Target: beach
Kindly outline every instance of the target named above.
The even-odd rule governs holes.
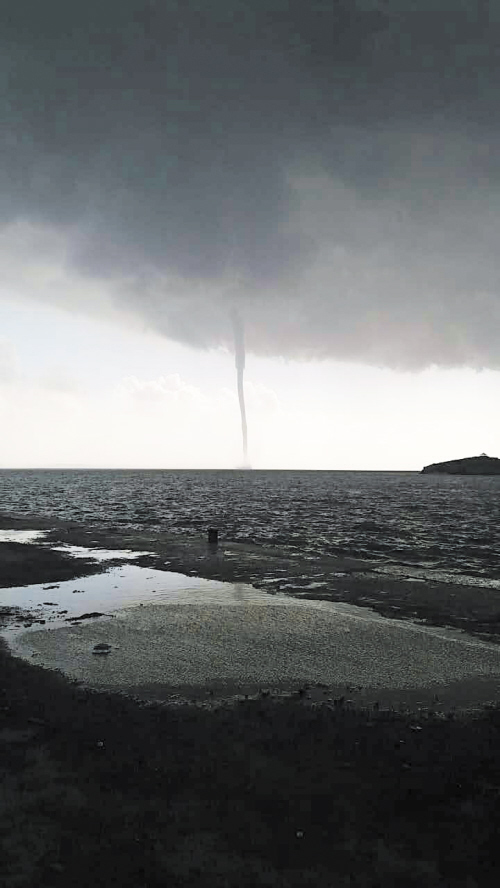
[[[494,589],[475,589],[462,584],[430,585],[424,582],[373,574],[374,565],[354,558],[324,558],[311,569],[300,555],[222,539],[216,550],[202,536],[186,539],[149,530],[112,530],[93,525],[4,516],[2,533],[14,535],[0,544],[0,566],[3,571],[0,731],[5,804],[0,819],[4,881],[8,888],[94,884],[223,886],[230,885],[331,886],[332,872],[339,885],[411,884],[425,886],[493,885],[496,860],[498,741],[500,726],[498,703],[500,648],[497,644]],[[109,646],[109,654],[94,656],[98,644]],[[321,586],[310,575],[321,573]]]

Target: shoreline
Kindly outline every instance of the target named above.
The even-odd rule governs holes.
[[[217,550],[210,549],[204,539],[186,539],[145,532],[104,531],[99,527],[54,522],[5,518],[1,522],[15,530],[44,530],[47,536],[33,543],[0,543],[0,559],[6,556],[10,580],[20,586],[40,580],[39,568],[45,581],[64,582],[72,572],[73,579],[95,576],[115,565],[131,564],[125,557],[97,563],[90,558],[75,558],[49,547],[64,545],[91,547],[116,551],[130,550],[143,553],[132,561],[134,566],[160,571],[167,576],[175,572],[182,573],[186,579],[198,577],[236,584],[234,589],[245,588],[237,584],[252,583],[253,588],[271,597],[270,604],[278,604],[278,599],[266,580],[279,578],[285,562],[287,586],[294,574],[303,576],[304,563],[279,550],[268,551],[223,541]],[[323,704],[342,697],[354,706],[392,706],[402,712],[417,709],[432,709],[437,694],[442,711],[458,708],[469,711],[499,700],[499,681],[496,675],[478,674],[422,684],[415,682],[406,687],[390,687],[379,682],[370,687],[365,675],[351,680],[311,680],[311,675],[283,681],[263,674],[261,681],[224,679],[215,675],[200,689],[195,680],[169,686],[146,678],[107,686],[109,692],[129,691],[135,697],[139,688],[149,699],[170,699],[213,704],[217,698],[228,700],[227,687],[233,687],[236,698],[255,697],[261,689],[280,696],[300,693],[307,699]],[[375,582],[385,586],[378,601],[366,600],[366,584],[375,581],[367,575],[370,565],[354,560],[328,559],[328,566],[323,559],[324,577],[330,571],[332,585],[341,584],[327,596],[324,590],[305,593],[286,589],[286,600],[305,606],[307,600],[345,604],[348,613],[353,602],[367,609],[369,622],[376,616],[380,627],[399,626],[401,618],[408,620],[408,630],[425,631],[425,627],[453,626],[453,619],[415,620],[415,614],[395,612],[387,607],[387,587],[393,588],[394,580],[379,576]],[[20,625],[36,627],[46,615],[41,612],[16,614],[16,609],[0,607],[0,625],[16,619]],[[68,625],[73,620],[71,634],[78,629],[79,638],[91,636],[96,622],[59,617],[59,625]],[[467,623],[468,632],[457,632],[457,640],[496,641],[495,635],[471,631]],[[433,595],[436,589],[426,589],[424,584],[398,582],[399,595],[411,585],[415,595]],[[490,607],[495,608],[497,594],[488,589],[487,596]],[[33,635],[47,639],[46,628]],[[50,657],[45,664],[50,668],[58,667]],[[88,611],[82,595],[80,612]],[[30,630],[25,637],[24,647],[29,648]],[[46,591],[44,596],[56,597],[58,593]],[[53,631],[57,632],[57,615],[48,618],[56,621]],[[477,592],[476,588],[465,590],[469,596]],[[92,688],[92,681],[80,678]],[[56,636],[50,635],[57,649]],[[440,600],[441,609],[448,599]],[[127,614],[127,608],[116,613]],[[41,654],[33,649],[36,659]]]
[[[479,699],[481,683],[485,699],[473,710],[422,697],[398,712],[397,701],[378,688],[378,701],[358,687],[308,685],[294,690],[255,686],[165,689],[164,703],[155,700],[157,687],[138,686],[125,693],[87,688],[59,673],[12,655],[0,638],[0,767],[5,805],[0,807],[0,875],[6,888],[84,888],[115,883],[124,888],[186,888],[313,888],[403,884],[426,888],[463,888],[467,885],[496,886],[500,855],[497,838],[500,825],[497,776],[500,770],[500,707],[487,701],[486,683],[479,681],[467,691]],[[224,579],[243,583],[256,554],[247,548],[239,565],[238,546],[223,546],[235,559],[214,559],[200,540],[189,557],[189,545],[156,540],[155,563],[174,560],[192,571],[225,573]],[[59,526],[51,541],[142,550],[155,543],[154,537]],[[17,585],[38,579],[34,546],[22,550],[34,558],[9,560]],[[50,569],[45,548],[44,568],[68,577],[64,553],[54,551]],[[72,560],[74,578],[105,568]],[[275,554],[273,564],[278,567],[284,555]]]
[[[457,629],[492,643],[500,643],[500,588],[486,586],[479,580],[477,585],[432,579],[432,575],[423,579],[408,567],[406,576],[396,575],[403,571],[394,564],[389,566],[393,573],[388,572],[384,562],[371,562],[353,558],[324,557],[318,558],[304,557],[301,553],[273,547],[254,546],[222,539],[217,549],[210,548],[204,537],[131,529],[104,529],[95,524],[82,524],[37,518],[27,519],[2,514],[0,518],[0,528],[42,530],[47,534],[43,544],[35,547],[39,555],[48,545],[70,545],[151,553],[133,560],[136,565],[231,583],[246,583],[270,594],[278,592],[298,599],[341,602],[371,609],[385,617],[409,620],[425,625]],[[103,567],[89,561],[88,568],[81,561],[82,576],[101,571]],[[36,563],[27,582],[39,582]],[[15,581],[3,585],[17,585]]]

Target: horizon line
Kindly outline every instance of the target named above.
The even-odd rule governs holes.
[[[131,471],[154,472],[169,471],[173,472],[204,471],[217,471],[240,472],[248,473],[250,467],[158,467],[124,466],[104,466],[66,465],[60,466],[8,466],[0,467],[0,471]],[[287,471],[300,472],[413,472],[419,473],[422,469],[410,468],[400,468],[396,469],[382,468],[292,468],[261,467],[257,468],[252,467],[249,472],[270,471],[283,472]]]

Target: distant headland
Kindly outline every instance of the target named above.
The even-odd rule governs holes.
[[[421,473],[425,474],[438,473],[460,475],[500,475],[500,459],[488,456],[484,453],[478,456],[447,461],[428,465],[423,468]]]

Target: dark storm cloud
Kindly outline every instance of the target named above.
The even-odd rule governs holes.
[[[72,274],[99,281],[120,306],[133,309],[166,334],[206,348],[230,341],[232,309],[236,303],[245,320],[248,349],[273,355],[346,358],[411,368],[431,363],[500,366],[500,318],[498,248],[500,162],[497,100],[500,76],[500,7],[498,3],[353,0],[318,2],[314,0],[150,0],[91,0],[77,5],[61,0],[8,2],[1,35],[0,221],[6,232],[21,223],[53,230],[65,239],[65,262]]]

